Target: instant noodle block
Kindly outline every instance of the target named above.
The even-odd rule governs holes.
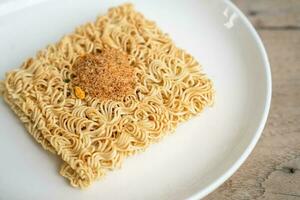
[[[59,156],[62,161],[60,174],[70,180],[72,187],[86,187],[109,171],[120,167],[125,158],[138,152],[143,151],[151,144],[157,142],[165,135],[174,131],[178,124],[187,120],[201,112],[207,106],[211,106],[213,102],[214,92],[211,82],[202,71],[197,61],[189,54],[175,45],[168,35],[162,32],[154,22],[148,20],[130,4],[125,4],[109,10],[107,14],[98,18],[95,22],[88,23],[79,27],[72,33],[65,36],[59,41],[38,52],[36,56],[25,61],[20,68],[7,73],[5,80],[1,82],[1,94],[26,127],[28,131],[43,148]],[[86,58],[95,59],[93,61],[82,60],[88,65],[76,71],[74,65],[78,60]],[[120,52],[120,59],[113,52]]]

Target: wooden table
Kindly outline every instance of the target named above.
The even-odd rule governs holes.
[[[248,17],[252,22],[262,39],[266,47],[271,64],[273,86],[272,103],[268,121],[261,138],[253,152],[242,166],[234,175],[215,191],[205,198],[207,200],[219,200],[234,199],[249,200],[256,199],[279,200],[300,200],[300,0],[233,0],[236,4]]]

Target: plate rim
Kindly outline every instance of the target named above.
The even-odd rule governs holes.
[[[272,84],[271,69],[269,59],[264,45],[261,38],[252,24],[242,11],[230,0],[223,0],[223,2],[235,12],[241,19],[246,26],[250,33],[254,38],[257,45],[262,56],[263,63],[263,67],[266,75],[266,91],[267,89],[266,95],[263,113],[262,113],[260,122],[256,129],[255,133],[251,141],[246,148],[239,158],[220,176],[207,186],[187,198],[187,200],[195,200],[200,199],[206,196],[212,192],[220,186],[234,174],[241,166],[246,160],[249,156],[255,147],[263,131],[266,124],[270,109],[271,104],[272,92]]]

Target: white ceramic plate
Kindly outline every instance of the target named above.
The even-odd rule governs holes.
[[[216,89],[216,97],[214,107],[206,109],[200,116],[186,123],[182,124],[174,134],[167,137],[160,143],[152,145],[146,152],[130,158],[125,161],[122,169],[111,172],[102,180],[95,183],[88,189],[82,190],[72,188],[62,176],[58,175],[59,159],[45,151],[37,144],[25,130],[17,118],[1,99],[0,104],[0,155],[1,159],[0,170],[0,199],[29,199],[33,200],[46,199],[64,199],[83,200],[106,199],[197,199],[204,196],[216,188],[235,172],[248,156],[259,138],[265,124],[270,104],[271,94],[271,77],[268,59],[260,38],[246,18],[231,2],[220,0],[158,0],[144,1],[132,0],[136,7],[148,18],[156,21],[158,25],[174,39],[178,46],[186,49],[202,63],[204,70],[213,81]],[[0,0],[0,79],[4,78],[5,71],[18,67],[24,59],[34,55],[36,51],[58,40],[64,35],[72,31],[75,27],[88,21],[95,20],[95,16],[104,14],[109,7],[121,4],[123,0],[79,0],[75,1],[47,0]]]

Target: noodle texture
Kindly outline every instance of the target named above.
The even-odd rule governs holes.
[[[138,152],[144,151],[149,145],[158,141],[167,134],[173,131],[179,123],[185,121],[199,113],[207,106],[211,106],[213,102],[214,92],[211,81],[201,71],[200,65],[192,56],[176,46],[167,34],[163,33],[154,22],[145,19],[143,15],[135,11],[131,4],[125,4],[118,7],[111,8],[106,15],[99,17],[95,22],[86,24],[77,28],[74,32],[64,37],[57,43],[49,46],[38,52],[36,56],[25,61],[19,69],[8,72],[5,79],[0,85],[0,91],[5,100],[24,124],[28,131],[43,148],[59,156],[62,160],[61,175],[69,179],[72,186],[83,188],[88,186],[94,181],[102,177],[109,171],[120,167],[125,158]],[[133,91],[117,100],[96,98],[88,95],[83,99],[78,99],[74,93],[74,86],[71,81],[74,77],[73,65],[78,57],[87,54],[96,54],[106,47],[117,49],[127,54],[130,64],[134,69],[136,84]]]

